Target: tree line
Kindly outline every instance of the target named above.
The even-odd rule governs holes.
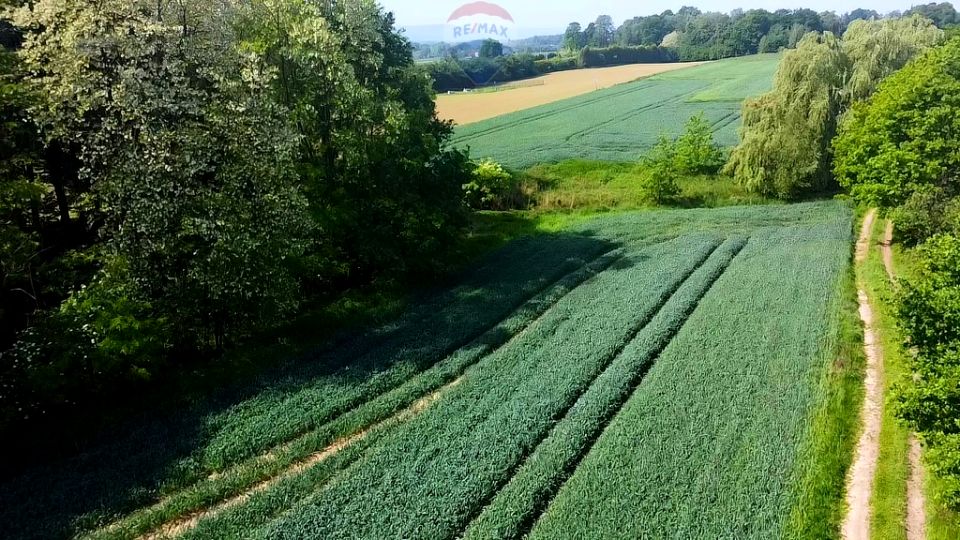
[[[394,19],[373,1],[315,2],[308,0],[220,0],[216,2],[182,2],[175,0],[38,0],[31,2],[4,0],[0,79],[0,425],[94,394],[115,392],[125,382],[147,379],[171,365],[203,357],[292,315],[303,302],[354,286],[440,271],[465,219],[462,187],[473,169],[464,153],[446,147],[452,126],[436,118],[429,76],[413,62],[411,44],[394,29]]]
[[[836,35],[842,34],[853,21],[908,17],[916,13],[930,19],[941,28],[960,23],[956,10],[948,3],[915,6],[905,13],[895,12],[882,16],[874,10],[858,9],[842,15],[829,11],[818,13],[809,9],[767,11],[763,9],[734,10],[729,13],[703,12],[696,7],[684,6],[675,13],[670,9],[659,14],[632,18],[616,28],[610,16],[602,15],[585,27],[577,22],[571,23],[565,31],[563,43],[565,49],[575,52],[587,47],[632,46],[662,46],[676,48],[680,61],[698,61],[777,51],[794,47],[806,33],[829,31]]]

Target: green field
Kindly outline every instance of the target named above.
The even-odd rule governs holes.
[[[182,538],[508,538],[611,537],[770,538],[785,534],[799,508],[813,441],[811,421],[827,399],[824,383],[836,346],[837,298],[849,263],[851,213],[837,202],[798,205],[626,213],[586,220],[559,233],[514,241],[448,288],[424,295],[395,322],[342,340],[308,358],[266,375],[254,385],[224,393],[175,416],[127,426],[78,457],[0,483],[0,529],[4,538],[132,538],[160,530]],[[337,451],[316,456],[338,439]]]
[[[609,161],[634,161],[662,135],[677,136],[690,117],[702,112],[713,125],[717,142],[724,146],[734,146],[737,142],[741,101],[769,90],[780,55],[770,54],[729,59],[663,74],[457,128],[453,144],[470,148],[474,158],[492,158],[510,167],[518,169],[575,158]]]

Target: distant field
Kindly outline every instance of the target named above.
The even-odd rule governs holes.
[[[657,74],[700,65],[700,62],[668,64],[637,64],[602,68],[574,70],[554,73],[527,80],[504,84],[501,88],[509,88],[509,91],[493,93],[470,92],[438,95],[437,100],[438,115],[444,119],[452,120],[459,126],[554,102]]]
[[[458,146],[471,148],[472,157],[490,157],[512,168],[524,168],[541,163],[552,163],[574,158],[608,161],[633,161],[653,145],[660,134],[676,136],[688,118],[702,112],[713,125],[716,139],[723,146],[734,146],[737,142],[741,103],[745,98],[765,92],[770,88],[780,55],[770,54],[724,60],[652,76],[648,78],[463,126],[457,128],[453,143]],[[516,91],[487,95],[492,100],[500,99]]]

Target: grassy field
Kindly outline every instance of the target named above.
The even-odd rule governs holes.
[[[803,498],[810,485],[806,473],[837,452],[812,452],[818,438],[844,438],[826,424],[812,422],[830,402],[838,339],[836,309],[850,255],[851,213],[839,203],[809,204],[616,214],[592,219],[572,217],[540,225],[560,231],[513,242],[461,277],[455,286],[423,295],[394,322],[344,338],[315,354],[262,376],[255,384],[222,392],[173,416],[135,421],[66,459],[6,478],[0,485],[0,535],[4,538],[135,538],[148,534],[187,538],[456,538],[559,537],[573,530],[580,537],[636,537],[639,530],[656,536],[768,538],[808,527],[797,515],[829,525],[838,475],[831,475],[824,497]],[[624,508],[635,518],[623,524]]]
[[[720,61],[653,76],[636,82],[625,84],[486,120],[457,128],[453,144],[471,149],[471,156],[478,158],[492,158],[512,168],[518,169],[575,158],[609,161],[634,161],[662,135],[676,136],[690,117],[702,112],[713,125],[716,139],[722,146],[736,145],[741,102],[746,98],[769,90],[780,55],[758,55]]]
[[[550,103],[662,73],[699,65],[699,62],[680,63],[636,64],[600,68],[571,70],[553,73],[527,80],[508,83],[495,87],[498,91],[494,93],[478,91],[438,95],[436,101],[439,118],[455,121],[457,125],[464,125]]]

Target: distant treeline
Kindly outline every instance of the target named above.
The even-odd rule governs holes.
[[[679,59],[675,49],[656,46],[645,46],[629,47],[616,46],[603,48],[584,48],[575,56],[517,54],[492,58],[479,57],[471,58],[449,58],[426,65],[434,81],[434,89],[439,92],[455,91],[528,78],[554,72],[582,68],[599,67],[638,63],[658,63],[675,62]]]
[[[429,66],[437,91],[457,90],[520,79],[560,70],[637,63],[709,60],[795,48],[800,39],[809,32],[829,32],[840,36],[852,22],[859,20],[897,19],[917,14],[929,19],[941,29],[960,24],[960,18],[952,5],[945,2],[915,6],[906,12],[879,13],[873,10],[859,9],[840,15],[832,11],[817,12],[809,9],[767,11],[762,9],[734,10],[729,13],[704,12],[694,7],[684,6],[676,12],[668,10],[660,14],[631,18],[617,28],[610,16],[602,15],[584,27],[576,22],[570,24],[563,36],[542,36],[512,43],[502,50],[509,58],[475,58],[483,43],[451,45],[442,43],[415,46],[416,54],[423,58],[444,57],[448,59]],[[547,54],[530,55],[538,47]],[[551,52],[558,42],[560,46],[559,54]]]

